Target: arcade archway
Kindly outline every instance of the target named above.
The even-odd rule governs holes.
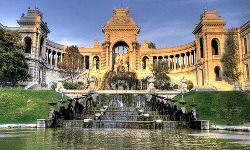
[[[126,70],[129,70],[129,51],[130,49],[127,43],[123,41],[119,41],[115,43],[112,49],[112,68],[115,69],[116,69],[116,67],[120,66],[127,67]]]

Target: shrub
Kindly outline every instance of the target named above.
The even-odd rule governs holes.
[[[163,87],[163,90],[173,90],[173,86],[172,88],[169,82],[166,82]]]
[[[179,88],[177,84],[176,83],[173,87],[173,89],[178,89]]]
[[[57,87],[57,83],[56,82],[52,82],[51,87],[51,89],[55,90]]]
[[[187,83],[187,89],[190,91],[193,87],[193,82],[190,80],[188,80]]]
[[[76,83],[64,82],[63,87],[66,89],[79,89],[80,85]]]

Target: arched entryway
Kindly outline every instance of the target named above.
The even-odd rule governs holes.
[[[43,52],[43,49],[44,39],[45,38],[41,37],[40,42],[40,47],[39,56],[42,56]]]
[[[142,60],[142,69],[146,69],[148,66],[147,67],[149,59],[147,56],[144,56]]]
[[[115,67],[121,65],[120,63],[123,63],[123,66],[127,67],[127,70],[129,70],[129,49],[130,51],[128,44],[125,42],[123,41],[119,41],[115,43],[112,49],[112,68],[115,69]]]
[[[93,59],[93,65],[94,69],[100,69],[100,61],[98,56],[94,56]]]
[[[214,68],[215,76],[215,81],[221,81],[220,74],[220,68],[221,67],[217,66]]]
[[[212,55],[219,55],[219,40],[217,39],[212,39],[211,43],[212,51]]]

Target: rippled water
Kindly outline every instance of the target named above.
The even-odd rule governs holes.
[[[0,149],[25,149],[29,150],[38,149],[177,149],[245,149],[249,149],[250,145],[250,134],[246,132],[215,131],[186,130],[175,129],[155,130],[147,130],[143,129],[139,130],[133,129],[9,129],[3,130],[0,130]]]

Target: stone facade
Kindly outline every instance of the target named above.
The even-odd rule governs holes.
[[[150,43],[145,39],[142,45],[138,42],[138,36],[140,29],[129,15],[129,8],[124,9],[122,8],[117,9],[113,7],[113,16],[102,29],[104,36],[104,41],[100,44],[96,38],[93,48],[85,48],[80,47],[79,50],[83,57],[84,68],[82,74],[79,76],[78,81],[87,82],[87,77],[95,76],[99,87],[106,72],[116,68],[118,57],[122,58],[123,65],[128,71],[136,73],[138,79],[145,79],[153,75],[149,69],[153,63],[163,60],[168,62],[170,70],[169,75],[173,83],[180,84],[180,79],[185,78],[193,81],[195,87],[209,87],[218,90],[235,90],[239,89],[250,90],[249,68],[250,62],[249,48],[250,46],[249,41],[250,23],[249,21],[241,27],[234,30],[235,35],[239,43],[239,54],[240,58],[239,69],[242,73],[240,81],[236,84],[222,76],[222,65],[220,60],[224,52],[224,45],[227,34],[232,29],[225,29],[226,22],[224,22],[221,16],[216,17],[216,10],[210,11],[205,10],[200,16],[200,22],[196,24],[192,33],[196,36],[193,42],[175,47],[161,48],[150,48]],[[50,31],[42,19],[42,13],[38,9],[34,10],[28,9],[27,17],[23,14],[20,20],[17,21],[21,27],[15,28],[11,28],[5,27],[0,24],[0,28],[6,28],[12,30],[17,30],[21,33],[26,45],[25,55],[29,64],[32,77],[28,84],[35,84],[43,82],[49,83],[55,80],[59,75],[57,66],[57,62],[62,61],[66,46],[58,44],[48,40],[47,36]]]
[[[21,17],[17,22],[21,27],[6,27],[1,24],[0,28],[4,28],[10,30],[18,31],[21,35],[26,46],[25,50],[25,57],[29,66],[29,74],[33,77],[25,83],[19,83],[27,86],[24,88],[28,88],[33,85],[43,83],[49,84],[54,81],[58,78],[59,74],[57,66],[57,62],[62,60],[65,48],[65,46],[51,41],[46,37],[50,32],[46,22],[43,22],[43,14],[39,11],[37,6],[37,9],[33,10],[29,8],[26,17],[23,13]]]

